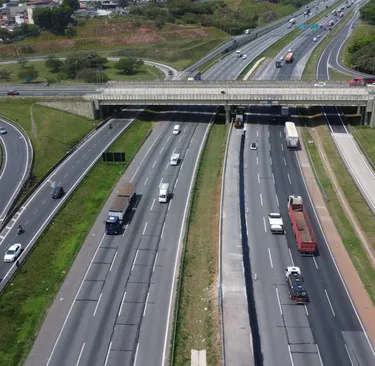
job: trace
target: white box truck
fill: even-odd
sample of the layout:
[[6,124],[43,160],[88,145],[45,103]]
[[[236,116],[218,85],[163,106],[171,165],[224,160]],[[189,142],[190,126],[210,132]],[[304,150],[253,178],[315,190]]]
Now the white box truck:
[[270,231],[274,234],[284,234],[284,231],[283,220],[280,213],[270,213],[268,216],[270,228]]
[[294,123],[289,121],[285,123],[285,135],[286,145],[288,149],[297,149],[299,144],[299,139],[296,127]]
[[170,161],[170,165],[174,166],[178,165],[180,158],[180,154],[176,153],[173,153],[171,156]]
[[289,21],[290,24],[295,24],[296,22],[295,18],[291,18]]
[[161,183],[159,187],[159,194],[158,201],[162,203],[164,203],[168,202],[169,192],[169,183]]
[[287,106],[282,106],[281,109],[281,115],[284,116],[288,116],[289,114],[289,107]]

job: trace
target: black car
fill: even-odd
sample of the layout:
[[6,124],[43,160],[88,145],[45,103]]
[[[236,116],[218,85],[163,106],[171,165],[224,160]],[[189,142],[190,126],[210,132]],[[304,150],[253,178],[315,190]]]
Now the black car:
[[169,70],[168,75],[171,75],[169,76],[173,75],[173,72],[171,70]]
[[64,190],[62,186],[59,186],[55,187],[53,191],[52,196],[53,199],[57,199],[61,198],[64,194]]

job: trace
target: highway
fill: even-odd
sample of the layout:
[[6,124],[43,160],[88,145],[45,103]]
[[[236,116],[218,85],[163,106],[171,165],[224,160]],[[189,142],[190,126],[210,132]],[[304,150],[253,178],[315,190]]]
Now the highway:
[[365,77],[369,75],[362,73],[347,68],[341,65],[340,60],[340,56],[344,45],[347,40],[351,34],[354,27],[359,18],[359,7],[364,5],[366,1],[364,2],[355,2],[355,8],[354,13],[351,18],[348,22],[340,31],[335,37],[334,42],[330,42],[321,55],[317,65],[316,74],[317,80],[330,80],[329,72],[329,68],[332,68],[342,73],[354,76],[355,77]]
[[[125,130],[130,121],[118,119],[112,121],[113,129],[109,130],[107,126],[96,131],[55,170],[40,186],[30,198],[20,209],[9,223],[7,227],[2,230],[0,234],[0,250],[5,251],[12,243],[21,243],[24,249],[21,258],[28,252],[62,205],[98,158],[116,138],[120,134]],[[1,260],[0,265],[0,280],[7,278],[15,269],[15,264],[5,263]],[[62,199],[58,200],[53,200],[51,195],[54,185],[63,185],[66,193]],[[17,226],[21,223],[25,231],[22,235],[17,236]]]
[[[305,18],[303,14],[295,17],[296,23],[293,27],[289,28],[289,24],[287,21],[278,27],[272,30],[264,35],[260,36],[253,41],[241,47],[241,51],[243,55],[247,54],[247,59],[237,58],[235,52],[230,53],[227,57],[218,62],[212,67],[202,74],[202,79],[207,80],[235,80],[247,66],[263,52],[287,34],[294,31],[300,24],[304,24],[305,21],[312,17]],[[318,3],[318,12],[324,11],[327,5],[329,6],[334,2],[330,1]],[[315,9],[315,4],[311,6]]]
[[0,135],[0,142],[2,150],[3,159],[0,171],[0,188],[1,192],[0,199],[0,223],[2,222],[22,187],[28,177],[28,173],[32,158],[32,150],[31,143],[18,128],[18,127],[0,118],[0,126],[4,127],[7,131],[8,134]]
[[[120,365],[139,365],[162,364],[169,351],[169,340],[167,332],[173,311],[170,301],[175,278],[176,263],[181,243],[181,236],[191,182],[199,151],[210,121],[216,108],[210,107],[195,107],[186,109],[180,108],[180,113],[171,112],[154,130],[148,141],[149,147],[147,151],[140,151],[135,162],[127,171],[124,178],[137,184],[137,199],[124,234],[119,236],[104,236],[105,209],[97,220],[97,236],[101,238],[98,248],[84,277],[77,280],[80,285],[70,309],[65,307],[65,320],[57,329],[60,334],[54,334],[54,344],[49,337],[43,341],[43,328],[41,332],[41,340],[37,341],[26,365],[40,365],[48,359],[47,365]],[[161,181],[170,183],[174,196],[167,205],[157,202],[158,188]],[[178,167],[169,166],[169,158],[174,151],[181,154],[182,160]],[[180,124],[182,131],[179,136],[171,135],[174,123]],[[42,326],[48,328],[55,320],[51,315]]]

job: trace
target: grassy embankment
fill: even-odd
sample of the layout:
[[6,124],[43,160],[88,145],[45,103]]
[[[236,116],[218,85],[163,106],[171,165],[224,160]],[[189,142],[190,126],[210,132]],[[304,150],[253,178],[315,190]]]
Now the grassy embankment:
[[[325,169],[316,145],[309,143],[305,143],[306,147],[310,154],[320,180],[328,196],[329,200],[326,204],[337,229],[347,251],[373,303],[375,304],[375,271],[363,247],[342,207],[330,178]],[[318,134],[325,152],[329,158],[330,164],[342,190],[358,222],[370,245],[375,249],[375,228],[373,224],[374,220],[373,215],[357,188],[349,173],[344,165],[327,128],[323,120],[316,120],[315,130]],[[314,141],[314,137],[307,128],[303,128],[303,134],[306,141]]]
[[190,364],[191,349],[200,350],[207,349],[207,365],[217,365],[221,363],[220,320],[218,305],[216,284],[218,272],[218,237],[222,166],[225,150],[226,140],[228,129],[225,124],[213,124],[203,154],[198,173],[192,204],[185,244],[185,251],[180,285],[181,287],[180,298],[177,311],[176,338],[174,353],[174,365],[179,366]]
[[[309,59],[307,63],[302,76],[302,80],[316,80],[316,71],[317,65],[322,54],[326,48],[352,17],[353,13],[352,11],[345,13],[343,18],[339,23],[319,44],[314,50]],[[349,75],[344,74],[333,69],[329,69],[330,80],[335,81],[341,81],[350,80],[352,77]]]
[[[143,65],[136,69],[133,73],[128,75],[120,72],[115,67],[115,61],[110,61],[105,64],[103,72],[108,76],[109,80],[118,81],[151,81],[160,79],[164,79],[165,76],[163,72],[154,66]],[[28,62],[25,66],[34,66],[38,73],[38,78],[32,81],[32,84],[39,83],[44,83],[48,80],[52,80],[57,78],[58,73],[51,72],[45,65],[45,61],[36,61],[34,62]],[[12,73],[11,74],[9,80],[0,80],[0,84],[20,84],[25,83],[25,79],[19,79],[18,73],[21,69],[21,65],[17,63],[0,65],[0,70],[6,70]],[[64,84],[77,83],[82,83],[82,80],[76,79],[69,79],[65,80],[61,80],[60,83]],[[97,82],[100,82],[100,75],[98,74]]]
[[375,33],[375,25],[372,25],[367,23],[361,22],[359,19],[358,24],[355,25],[355,26],[352,33],[351,34],[349,39],[344,46],[343,49],[341,56],[341,59],[344,65],[348,66],[346,67],[351,67],[350,56],[348,49],[350,46],[360,38],[363,38],[367,36],[371,35]]
[[[238,79],[242,80],[247,73],[254,65],[257,61],[263,57],[266,59],[262,62],[267,62],[267,60],[273,60],[280,51],[287,46],[298,37],[301,33],[305,31],[304,29],[295,28],[294,32],[291,32],[272,45],[249,64],[243,71],[240,75]],[[337,7],[337,4],[332,4],[329,8],[324,10],[324,11],[308,20],[305,23],[308,27],[313,24],[319,21],[323,17]],[[263,64],[261,63],[257,66],[259,67]],[[253,75],[256,71],[256,68],[253,72]],[[250,76],[248,80],[251,80],[251,76]]]
[[82,26],[77,27],[77,34],[73,37],[69,38],[54,35],[49,32],[43,32],[37,37],[30,37],[21,42],[16,42],[9,45],[0,45],[0,55],[4,59],[52,54],[62,57],[66,56],[69,52],[88,50],[100,52],[104,56],[137,57],[169,64],[182,70],[195,62],[228,39],[228,34],[211,27],[203,27],[199,25],[181,25],[167,24],[161,29],[156,28],[153,22],[143,21],[140,25],[130,20],[115,18],[107,19],[94,19],[86,20]]
[[[28,354],[37,335],[47,312],[52,303],[87,235],[114,186],[124,171],[124,167],[117,165],[109,165],[99,162],[94,167],[89,174],[83,181],[53,222],[41,237],[29,258],[21,267],[11,283],[0,296],[0,326],[2,330],[0,334],[0,365],[17,365],[22,363]],[[124,151],[128,157],[132,157],[136,152],[151,129],[151,122],[138,120],[114,144],[116,151]],[[85,215],[80,214],[85,211]]]
[[[67,150],[77,144],[82,138],[86,134],[95,127],[97,122],[61,111],[33,104],[40,99],[33,98],[9,97],[7,98],[0,98],[0,112],[2,116],[18,122],[27,133],[33,145],[35,157],[34,165],[30,184],[32,185],[37,181],[53,166],[64,156]],[[32,111],[35,123],[34,129],[31,119],[30,109],[32,105]]]

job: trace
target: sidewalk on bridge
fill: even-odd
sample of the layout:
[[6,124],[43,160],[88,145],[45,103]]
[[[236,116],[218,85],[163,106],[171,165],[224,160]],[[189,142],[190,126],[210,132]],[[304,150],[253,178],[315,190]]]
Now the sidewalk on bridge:
[[313,171],[310,165],[303,141],[300,140],[302,149],[297,152],[298,161],[310,196],[328,245],[336,263],[342,278],[350,295],[352,301],[364,327],[373,346],[375,345],[375,308],[345,248],[340,236],[330,215],[321,192],[316,181]]

